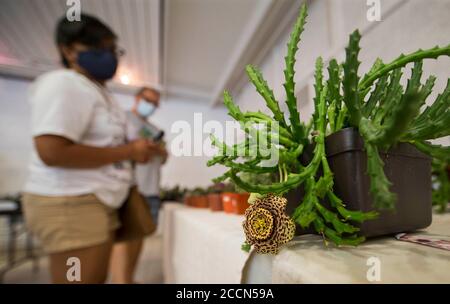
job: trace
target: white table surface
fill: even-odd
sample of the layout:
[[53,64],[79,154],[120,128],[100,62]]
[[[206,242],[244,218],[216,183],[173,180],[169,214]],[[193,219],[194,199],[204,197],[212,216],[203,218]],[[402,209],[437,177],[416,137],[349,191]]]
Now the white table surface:
[[170,283],[240,283],[242,270],[249,254],[240,249],[245,239],[242,227],[243,216],[233,215],[222,212],[213,212],[208,209],[201,209],[186,207],[178,203],[165,203],[163,209],[164,214],[163,225],[163,267],[165,282]]
[[[165,203],[163,224],[163,253],[165,282],[170,283],[373,283],[366,278],[370,267],[366,264],[370,257],[380,260],[380,281],[372,281],[376,283],[450,283],[450,251],[399,241],[390,236],[370,240],[357,247],[345,247],[337,248],[333,246],[325,247],[320,236],[308,235],[297,237],[280,251],[277,256],[244,253],[240,248],[245,238],[242,229],[243,216],[231,215],[220,212],[212,212],[207,209],[199,209],[186,207],[178,203]],[[450,240],[450,214],[434,216],[432,225],[420,234],[428,233],[441,236]]]

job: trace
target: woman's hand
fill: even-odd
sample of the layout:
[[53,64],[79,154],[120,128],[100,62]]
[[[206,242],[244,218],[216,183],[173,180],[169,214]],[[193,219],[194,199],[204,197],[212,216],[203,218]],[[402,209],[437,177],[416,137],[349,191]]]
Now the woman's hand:
[[159,156],[163,158],[163,162],[165,162],[167,158],[168,154],[164,146],[159,143],[156,143],[147,139],[138,139],[130,143],[131,149],[131,160],[135,161],[139,163],[145,163],[155,156]]
[[151,157],[152,151],[153,150],[152,143],[146,139],[138,139],[129,143],[131,150],[130,156],[131,160],[132,160],[139,163],[144,163],[148,162]]
[[166,148],[164,144],[158,144],[158,152],[157,150],[158,155],[162,158],[162,162],[163,164],[167,161],[168,155],[167,149]]
[[156,155],[160,157],[162,160],[163,165],[167,160],[168,156],[168,152],[166,148],[166,143],[163,141],[159,141],[157,142],[153,142],[155,146],[155,151]]

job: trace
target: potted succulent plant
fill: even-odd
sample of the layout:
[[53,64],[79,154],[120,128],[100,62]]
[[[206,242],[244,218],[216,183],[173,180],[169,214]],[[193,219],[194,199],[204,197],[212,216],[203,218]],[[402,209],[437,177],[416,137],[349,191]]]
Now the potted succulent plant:
[[200,187],[197,187],[191,190],[187,190],[184,197],[184,204],[191,207],[202,208],[207,208],[209,207],[207,198],[206,193],[206,191]]
[[223,192],[221,196],[222,198],[223,210],[227,213],[241,215],[245,213],[245,211],[249,206],[248,200],[251,194],[237,187],[230,183],[227,184],[225,184]]
[[209,206],[207,197],[206,192],[205,190],[199,187],[196,187],[191,193],[191,199],[190,197],[192,207],[201,208],[208,208]]
[[192,199],[191,191],[193,190],[186,189],[186,190],[183,197],[183,201],[184,205],[189,206],[193,205],[192,204],[192,200],[191,197]]
[[238,195],[235,191],[235,186],[231,183],[225,183],[224,186],[222,196],[222,201],[223,209],[225,213],[233,213],[233,201],[239,200],[238,199]]
[[[224,103],[229,111],[229,115],[240,123],[247,135],[243,143],[229,147],[212,136],[212,142],[219,150],[219,154],[209,161],[208,165],[222,164],[230,169],[215,181],[231,180],[239,187],[258,196],[246,213],[244,224],[247,240],[246,249],[252,244],[258,252],[277,253],[278,247],[294,236],[292,226],[294,222],[304,229],[312,228],[323,237],[325,242],[330,241],[338,245],[356,245],[364,241],[365,237],[416,229],[429,225],[431,218],[431,159],[448,159],[450,148],[430,144],[428,140],[450,135],[450,80],[444,90],[430,106],[425,106],[425,101],[432,91],[436,77],[430,76],[425,82],[421,81],[423,60],[450,55],[450,46],[422,50],[401,56],[387,64],[378,59],[368,73],[361,77],[358,72],[360,63],[358,59],[360,35],[357,30],[350,35],[345,61],[341,65],[333,58],[327,63],[328,79],[324,79],[322,58],[316,60],[314,111],[312,119],[307,123],[303,122],[298,111],[295,93],[294,71],[295,57],[307,15],[306,5],[303,5],[290,37],[284,71],[285,79],[286,105],[290,116],[287,120],[279,104],[257,67],[247,66],[247,74],[273,115],[268,115],[261,112],[242,112],[228,93],[224,92]],[[270,151],[274,151],[278,157],[276,163],[268,166],[262,152],[250,157],[241,151],[255,149],[255,137],[268,137]],[[256,175],[264,173],[278,174],[278,181],[261,184],[246,180],[242,175]],[[405,88],[401,83],[403,67],[413,63],[412,72]],[[282,197],[296,190],[300,195],[288,202]],[[285,217],[285,207],[294,204],[290,217]],[[270,145],[275,138],[277,144]]]
[[235,200],[232,200],[232,212],[235,214],[239,215],[243,215],[249,206],[248,200],[250,196],[250,193],[246,192],[238,192]]
[[185,194],[186,190],[187,189],[183,189],[178,185],[177,185],[172,188],[162,188],[160,191],[160,195],[161,201],[172,201],[181,202]]
[[213,211],[223,211],[222,197],[222,193],[224,189],[224,184],[222,183],[216,183],[208,188],[208,192],[207,196],[210,210]]

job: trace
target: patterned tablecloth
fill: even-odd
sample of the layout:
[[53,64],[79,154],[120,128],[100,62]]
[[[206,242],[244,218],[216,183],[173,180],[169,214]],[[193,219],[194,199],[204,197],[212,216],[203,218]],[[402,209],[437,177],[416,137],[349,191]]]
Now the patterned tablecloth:
[[[295,240],[274,258],[272,269],[272,282],[277,283],[450,283],[450,251],[397,240],[393,237],[385,237],[369,240],[358,247],[338,248],[333,247],[325,248],[321,239],[316,236],[308,235]],[[426,237],[450,240],[450,214],[433,216],[433,224],[423,231],[414,233]]]

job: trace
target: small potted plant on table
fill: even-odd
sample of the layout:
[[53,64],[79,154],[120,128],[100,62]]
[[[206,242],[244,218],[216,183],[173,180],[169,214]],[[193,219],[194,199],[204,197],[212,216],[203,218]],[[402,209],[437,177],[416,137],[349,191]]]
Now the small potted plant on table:
[[192,207],[199,208],[209,208],[208,201],[205,190],[199,187],[197,187],[192,190],[187,192],[184,199],[185,205]]
[[176,186],[172,188],[162,188],[160,192],[160,195],[161,201],[171,201],[182,202],[183,198],[185,194],[186,190],[181,188],[178,184],[177,186]]
[[210,210],[213,211],[223,211],[222,197],[222,193],[224,189],[224,184],[222,183],[218,183],[209,187],[207,196]]
[[238,200],[238,195],[235,191],[235,186],[231,183],[225,183],[224,186],[223,192],[221,198],[222,196],[222,200],[223,208],[224,212],[229,214],[233,213],[233,202]]

